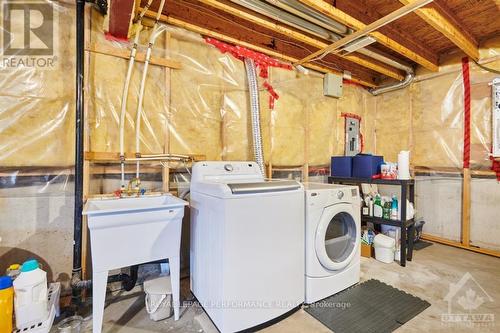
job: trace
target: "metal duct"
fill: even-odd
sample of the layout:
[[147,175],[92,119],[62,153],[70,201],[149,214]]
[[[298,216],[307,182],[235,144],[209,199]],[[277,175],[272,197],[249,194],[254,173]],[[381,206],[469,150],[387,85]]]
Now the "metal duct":
[[353,31],[343,24],[334,20],[323,14],[318,12],[303,4],[297,0],[264,0],[286,11],[302,18],[317,25],[341,35],[345,35],[349,34]]
[[[289,12],[299,16],[306,20],[314,23],[320,26],[310,31],[305,31],[317,35],[318,28],[324,27],[323,28],[331,30],[338,34],[330,35],[329,41],[336,41],[353,32],[348,27],[312,9],[301,3],[297,0],[265,0],[269,3],[271,3]],[[406,87],[413,82],[415,75],[412,67],[394,60],[382,54],[363,48],[356,51],[357,52],[394,67],[405,71],[406,75],[404,80],[396,83],[368,90],[374,95],[378,95]],[[300,26],[300,22],[295,20],[292,18],[291,22],[294,27]],[[305,27],[302,26],[298,28],[304,31]]]
[[404,80],[396,83],[383,86],[376,88],[369,89],[369,91],[372,95],[376,96],[384,93],[389,92],[407,87],[408,86],[412,83],[416,75],[412,72],[408,72]]
[[232,0],[230,1],[241,6],[262,14],[277,21],[287,24],[305,32],[307,32],[321,38],[333,41],[340,39],[341,37],[336,33],[289,13],[259,0]]
[[[264,15],[270,18],[286,24],[305,32],[327,40],[333,42],[340,40],[343,36],[352,32],[349,28],[337,22],[322,14],[315,11],[295,0],[266,0],[266,2],[258,0],[230,0],[234,3]],[[394,87],[398,86],[402,83],[406,83],[409,74],[413,74],[413,68],[408,64],[399,62],[379,52],[375,52],[365,48],[355,51],[359,53],[406,72],[407,76],[403,81],[395,83]],[[384,90],[388,88],[384,86]]]
[[357,52],[384,63],[396,68],[400,69],[408,73],[413,72],[413,68],[408,64],[399,62],[392,59],[379,52],[375,52],[365,48],[363,48],[356,51]]
[[266,176],[265,175],[264,160],[263,155],[262,140],[260,124],[260,112],[259,93],[258,86],[255,63],[252,59],[245,58],[245,67],[247,76],[250,98],[250,102],[252,125],[253,144],[254,152],[254,158],[260,168],[262,175]]

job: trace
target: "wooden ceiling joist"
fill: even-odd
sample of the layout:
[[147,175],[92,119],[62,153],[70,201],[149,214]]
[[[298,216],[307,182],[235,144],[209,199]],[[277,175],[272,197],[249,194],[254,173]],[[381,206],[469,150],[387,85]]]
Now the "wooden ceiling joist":
[[[292,63],[297,61],[299,59],[273,50],[252,44],[224,34],[207,29],[202,27],[168,15],[161,15],[160,20],[168,24],[183,28],[190,31],[198,33],[202,35],[212,37],[231,44],[239,45],[281,60]],[[331,73],[342,74],[342,73],[331,68],[326,67],[314,64],[305,64],[304,67],[323,73]],[[356,83],[360,84],[367,87],[377,87],[371,80],[352,76],[351,80]],[[146,17],[154,18],[157,13],[149,9],[146,13]]]
[[[197,0],[203,3],[251,22],[261,26],[272,30],[319,49],[322,49],[328,46],[328,44],[315,38],[314,38],[290,28],[285,25],[271,21],[258,15],[253,14],[249,12],[216,0]],[[354,53],[346,55],[337,55],[348,60],[397,80],[404,80],[404,74],[400,71],[380,62]]]
[[[426,22],[435,29],[440,32],[463,51],[463,52],[476,61],[479,60],[479,54],[478,43],[475,39],[444,4],[439,1],[436,1],[428,7],[418,9],[415,13]],[[399,0],[402,4],[407,5],[416,1],[417,0]]]
[[[439,67],[438,66],[437,56],[433,57],[432,59],[419,54],[405,46],[378,31],[374,31],[369,34],[384,46],[398,53],[415,62],[432,71],[438,71]],[[335,7],[327,2],[322,0],[298,0],[302,3],[347,26],[355,30],[363,30],[367,25]]]

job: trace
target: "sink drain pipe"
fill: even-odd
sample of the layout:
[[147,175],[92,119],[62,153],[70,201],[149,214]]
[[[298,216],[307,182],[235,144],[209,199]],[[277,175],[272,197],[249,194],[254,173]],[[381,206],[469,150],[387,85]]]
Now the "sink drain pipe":
[[260,123],[260,111],[259,94],[257,77],[255,64],[253,60],[249,58],[245,58],[244,61],[246,72],[249,90],[252,127],[253,146],[254,154],[254,158],[258,165],[260,169],[263,176],[265,176],[264,159],[263,155],[262,140],[261,130]]
[[[84,97],[83,82],[84,66],[83,62],[84,56],[84,20],[85,0],[76,0],[76,89],[75,142],[75,175],[74,222],[73,266],[72,273],[72,278],[81,276],[82,223],[83,195],[83,176],[84,142],[83,138],[84,132]],[[73,289],[72,296],[72,302],[77,304],[80,300],[80,294],[77,290]]]

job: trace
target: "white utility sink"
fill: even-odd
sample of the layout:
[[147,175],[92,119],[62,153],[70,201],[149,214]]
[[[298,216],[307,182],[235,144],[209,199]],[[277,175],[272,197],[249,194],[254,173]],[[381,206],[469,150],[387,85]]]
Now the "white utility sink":
[[182,220],[187,202],[171,195],[144,196],[128,198],[98,199],[89,199],[85,205],[83,212],[88,218],[88,227],[90,231],[93,275],[93,333],[101,332],[108,271],[110,270],[162,259],[169,259],[175,320],[179,319],[179,261]]

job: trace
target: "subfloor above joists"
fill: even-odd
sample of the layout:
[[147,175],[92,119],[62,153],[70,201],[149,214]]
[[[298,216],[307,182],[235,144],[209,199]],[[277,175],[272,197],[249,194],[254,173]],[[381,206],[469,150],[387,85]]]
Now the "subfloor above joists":
[[[438,56],[429,46],[414,38],[410,29],[398,29],[392,24],[381,27],[378,31],[383,34],[390,37],[395,41],[427,59],[431,59],[434,63],[438,64]],[[365,0],[360,1],[344,0],[335,0],[336,8],[350,15],[365,24],[368,24],[377,20],[384,16],[375,8],[371,6],[369,11],[367,9],[369,5]],[[400,56],[400,54],[389,48],[379,43],[376,43],[371,46],[393,55],[397,60]]]
[[[419,17],[445,36],[471,58],[477,61],[479,58],[479,54],[478,43],[475,39],[459,21],[454,16],[449,9],[447,9],[445,5],[438,1],[436,1],[427,7],[419,9],[415,12]],[[415,1],[416,0],[399,0],[402,4],[406,5]]]
[[[369,35],[374,38],[381,44],[390,49],[411,60],[432,71],[438,71],[438,56],[434,54],[432,58],[426,57],[410,49],[404,45],[388,36],[385,35],[378,31],[374,31]],[[360,30],[365,28],[367,24],[365,24],[335,7],[326,1],[320,0],[299,0],[300,2],[345,25],[355,30]]]

